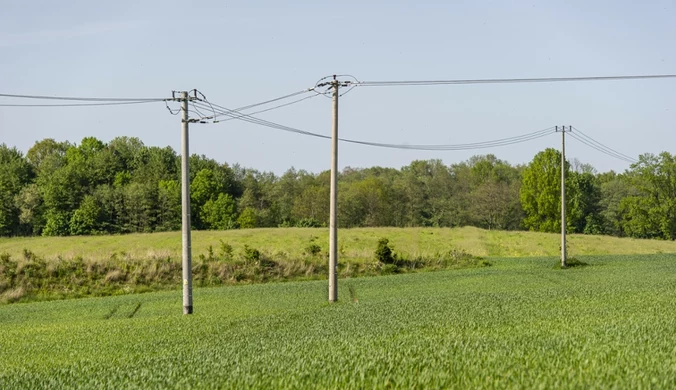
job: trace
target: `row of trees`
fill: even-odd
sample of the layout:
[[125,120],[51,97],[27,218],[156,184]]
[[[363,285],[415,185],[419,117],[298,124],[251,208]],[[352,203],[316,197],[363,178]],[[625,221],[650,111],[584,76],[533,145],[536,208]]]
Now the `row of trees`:
[[[47,139],[38,142],[24,155],[15,148],[0,145],[0,236],[108,234],[178,230],[181,222],[180,179],[180,158],[172,148],[147,147],[138,138],[120,137],[106,143],[88,136],[79,145]],[[560,230],[560,154],[554,148],[539,152],[527,166],[514,166],[491,155],[475,156],[464,162],[447,166],[439,160],[416,161],[400,169],[376,167],[363,169],[346,168],[339,176],[339,223],[341,227],[378,226],[475,226],[490,229],[524,229],[552,232]],[[222,229],[287,226],[324,226],[329,220],[329,171],[316,174],[290,169],[281,176],[216,162],[203,156],[192,155],[191,160],[191,217],[195,229]],[[597,173],[590,165],[566,162],[567,219],[569,232],[666,239],[676,239],[676,162],[671,154],[665,152],[657,156],[645,154],[624,173]]]

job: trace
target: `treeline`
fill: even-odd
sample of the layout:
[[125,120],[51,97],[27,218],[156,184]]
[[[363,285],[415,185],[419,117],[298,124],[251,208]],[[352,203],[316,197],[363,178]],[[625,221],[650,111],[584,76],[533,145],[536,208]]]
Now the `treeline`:
[[[0,235],[79,235],[166,231],[181,229],[181,207],[180,156],[171,148],[147,147],[138,138],[120,137],[106,143],[88,136],[79,145],[47,139],[38,142],[24,155],[15,148],[0,144]],[[400,169],[386,168],[344,169],[339,176],[339,226],[344,227],[382,226],[429,226],[450,227],[470,225],[490,229],[514,230],[519,229],[554,232],[560,230],[560,154],[557,150],[548,149],[537,154],[529,165],[514,166],[491,155],[475,156],[464,162],[447,166],[439,160],[416,161]],[[289,226],[310,227],[327,226],[329,217],[329,172],[312,173],[290,169],[281,176],[217,162],[204,156],[190,157],[191,216],[194,229],[226,229]],[[590,165],[566,162],[567,224],[569,232],[666,239],[676,239],[676,162],[671,154],[665,152],[657,156],[646,153],[624,173],[597,173]]]

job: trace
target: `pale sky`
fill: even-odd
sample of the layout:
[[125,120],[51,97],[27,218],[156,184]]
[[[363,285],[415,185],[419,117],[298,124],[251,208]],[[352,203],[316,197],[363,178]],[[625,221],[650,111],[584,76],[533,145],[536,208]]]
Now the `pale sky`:
[[[214,103],[233,108],[270,99],[313,86],[319,78],[332,74],[351,74],[363,81],[601,76],[676,73],[676,1],[339,1],[112,1],[56,1],[0,0],[0,93],[100,97],[169,97],[172,90],[199,89]],[[676,137],[676,79],[639,81],[406,87],[386,88],[360,87],[340,99],[340,136],[374,142],[414,144],[451,144],[486,141],[529,133],[556,125],[571,125],[615,150],[634,157],[644,153],[674,152]],[[0,108],[0,142],[26,151],[38,140],[45,138],[75,142],[92,135],[106,142],[118,136],[138,136],[146,145],[180,147],[180,118],[170,115],[162,102],[132,106],[59,108]],[[224,162],[281,174],[290,167],[317,172],[330,168],[330,142],[231,120],[217,125],[191,125],[191,151]],[[416,152],[340,144],[339,167],[404,166],[416,159],[441,159],[449,165],[478,154],[491,153],[511,163],[527,163],[541,149],[560,146],[560,136],[552,135],[535,141],[498,148],[456,152]],[[304,130],[331,135],[331,100],[320,97],[260,115],[261,118]],[[566,155],[594,165],[600,171],[624,171],[629,165],[569,139]],[[0,103],[35,103],[39,102],[0,99]]]

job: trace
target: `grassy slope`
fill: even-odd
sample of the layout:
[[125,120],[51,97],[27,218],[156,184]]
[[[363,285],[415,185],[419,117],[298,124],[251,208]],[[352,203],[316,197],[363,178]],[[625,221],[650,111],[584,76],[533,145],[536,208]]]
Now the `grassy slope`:
[[[546,233],[491,231],[467,227],[454,229],[438,228],[374,228],[344,229],[339,231],[339,246],[342,259],[352,261],[371,261],[378,238],[388,237],[395,250],[413,257],[417,255],[430,256],[453,248],[462,249],[476,256],[494,257],[555,256],[559,253],[560,243],[559,235]],[[15,258],[20,257],[25,248],[41,256],[48,258],[81,256],[85,259],[105,260],[115,254],[119,257],[126,256],[137,259],[171,257],[175,260],[181,256],[181,232],[138,234],[118,236],[8,238],[0,238],[0,253],[7,252]],[[238,251],[246,244],[271,255],[283,253],[287,259],[301,258],[312,237],[316,237],[316,243],[328,252],[328,229],[287,228],[283,229],[260,229],[221,231],[193,231],[193,255],[205,254],[211,244],[217,254],[221,239],[230,244]],[[570,235],[569,240],[569,252],[571,256],[602,254],[631,254],[676,253],[676,242],[651,240],[641,240],[600,236]]]
[[[283,388],[287,387],[354,388],[496,388],[672,388],[676,386],[676,316],[672,307],[676,296],[676,260],[673,255],[584,257],[592,266],[567,270],[554,270],[552,258],[496,259],[493,267],[391,276],[340,280],[340,303],[326,304],[326,282],[280,283],[195,290],[195,315],[182,317],[180,291],[0,306],[0,388],[84,387],[89,388],[173,387],[178,388]],[[348,286],[355,290],[358,303],[351,302]]]

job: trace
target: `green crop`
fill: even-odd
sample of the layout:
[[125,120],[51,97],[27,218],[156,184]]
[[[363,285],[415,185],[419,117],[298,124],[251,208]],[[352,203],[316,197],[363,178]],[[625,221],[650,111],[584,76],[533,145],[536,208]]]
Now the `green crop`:
[[339,280],[339,303],[328,305],[326,281],[312,281],[196,289],[194,295],[195,315],[182,316],[180,291],[7,305],[0,307],[0,388],[463,388],[676,388],[676,310],[676,257],[671,255],[583,257],[590,266],[554,270],[555,258],[493,259],[491,267]]

